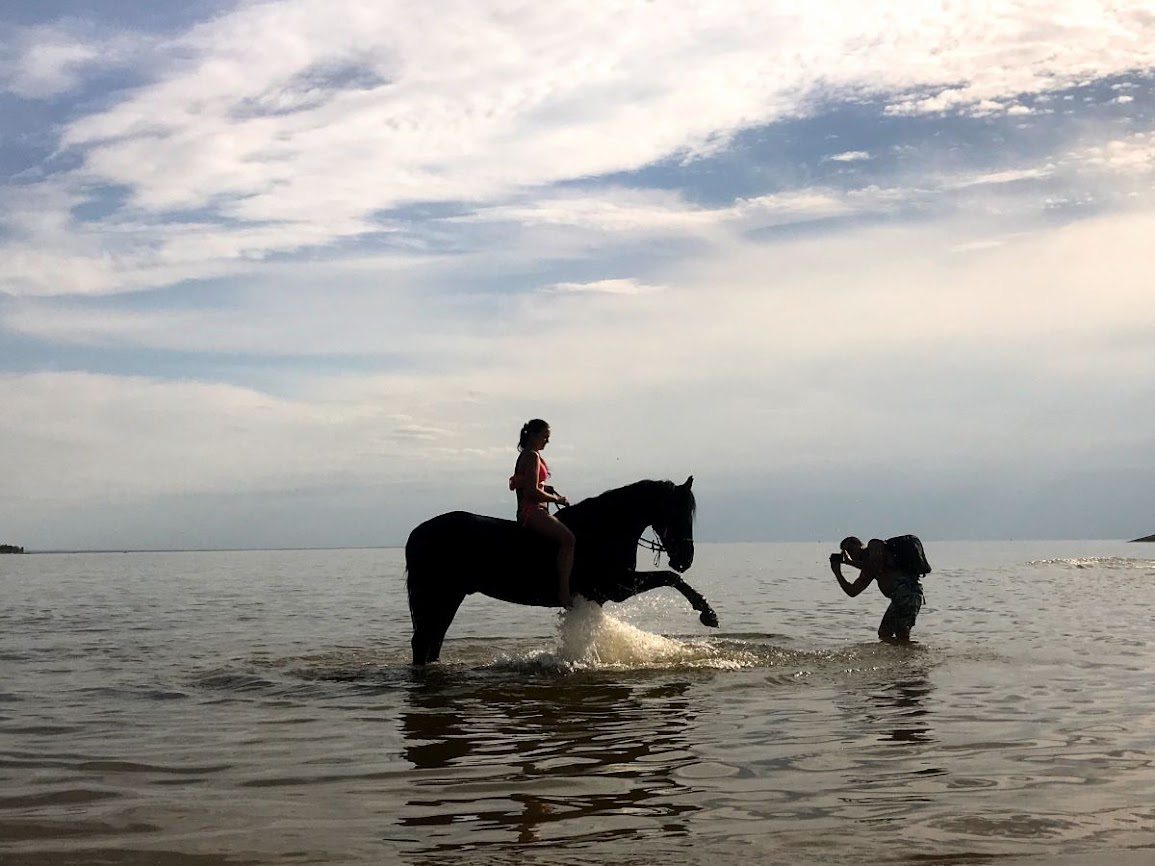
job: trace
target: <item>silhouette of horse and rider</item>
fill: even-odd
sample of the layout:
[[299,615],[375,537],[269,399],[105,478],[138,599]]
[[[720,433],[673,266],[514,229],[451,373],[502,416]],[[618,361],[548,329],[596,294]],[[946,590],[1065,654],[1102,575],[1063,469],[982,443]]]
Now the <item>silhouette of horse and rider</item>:
[[[405,548],[409,605],[413,628],[412,651],[415,666],[437,661],[446,632],[465,596],[478,592],[513,604],[569,607],[574,594],[599,604],[621,601],[658,587],[672,587],[685,597],[704,625],[717,627],[717,616],[704,598],[681,577],[694,560],[693,524],[696,507],[691,476],[683,483],[646,479],[573,504],[545,483],[549,473],[539,452],[549,440],[549,426],[537,418],[522,427],[519,459],[509,486],[518,493],[518,520],[508,520],[461,511],[445,513],[420,524],[411,532]],[[654,528],[657,551],[666,553],[671,570],[637,571],[636,550],[645,528]],[[547,512],[550,503],[562,506],[554,515]]]

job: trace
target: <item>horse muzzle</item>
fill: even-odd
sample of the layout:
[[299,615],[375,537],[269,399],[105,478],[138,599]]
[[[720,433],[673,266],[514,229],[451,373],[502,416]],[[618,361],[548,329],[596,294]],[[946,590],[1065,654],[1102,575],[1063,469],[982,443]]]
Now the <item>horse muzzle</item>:
[[692,565],[694,557],[694,547],[693,542],[683,544],[679,544],[673,549],[667,549],[667,554],[671,568],[678,573],[682,573],[688,570]]

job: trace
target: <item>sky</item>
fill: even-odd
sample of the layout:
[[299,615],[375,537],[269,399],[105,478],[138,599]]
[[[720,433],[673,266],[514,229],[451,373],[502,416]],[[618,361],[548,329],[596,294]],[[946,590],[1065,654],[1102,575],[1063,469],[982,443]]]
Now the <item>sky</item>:
[[699,541],[826,541],[914,532],[925,539],[1132,538],[1155,530],[1155,299],[1149,276],[1155,232],[1155,11],[1149,2],[756,2],[427,0],[185,0],[23,0],[0,9],[0,541],[38,550],[392,546],[425,518],[457,508],[512,518],[515,504],[507,486],[523,421],[544,417],[554,432],[546,453],[556,487],[575,501],[643,478],[696,479]]

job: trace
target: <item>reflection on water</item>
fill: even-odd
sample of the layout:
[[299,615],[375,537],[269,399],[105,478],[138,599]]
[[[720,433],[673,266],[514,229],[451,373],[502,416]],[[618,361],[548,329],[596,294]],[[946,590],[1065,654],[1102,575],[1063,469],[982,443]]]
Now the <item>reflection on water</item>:
[[1154,562],[1135,558],[1136,547],[1040,544],[937,545],[916,647],[894,647],[869,640],[885,599],[848,604],[825,569],[825,550],[811,545],[703,545],[694,571],[724,621],[719,633],[694,628],[679,597],[665,605],[661,591],[608,610],[578,609],[566,617],[470,599],[455,622],[440,670],[411,670],[400,551],[284,552],[18,558],[0,582],[0,863],[16,866],[62,863],[461,864],[652,864],[718,866],[752,862],[806,864],[919,863],[1036,864],[1061,851],[1147,866],[1155,843]]
[[580,840],[583,844],[660,832],[665,835],[689,833],[686,816],[696,808],[685,800],[683,787],[671,774],[692,759],[686,738],[692,715],[687,683],[676,681],[622,685],[591,674],[526,682],[503,678],[492,682],[477,674],[428,675],[407,693],[401,720],[405,756],[417,771],[400,826],[422,832],[411,837],[419,852],[445,851],[461,845],[460,825],[469,825],[469,849],[529,842],[544,843]]
[[936,739],[932,729],[933,717],[934,675],[938,661],[933,653],[918,645],[899,646],[879,644],[865,646],[861,652],[871,663],[864,669],[836,680],[840,687],[837,701],[845,727],[851,735],[866,742],[888,743],[897,746],[905,744],[933,744]]
[[934,690],[924,668],[918,668],[892,683],[884,686],[870,695],[882,711],[890,711],[880,716],[879,728],[889,728],[889,724],[895,724],[879,738],[884,741],[901,742],[931,742],[929,723],[930,712],[926,705],[926,699]]

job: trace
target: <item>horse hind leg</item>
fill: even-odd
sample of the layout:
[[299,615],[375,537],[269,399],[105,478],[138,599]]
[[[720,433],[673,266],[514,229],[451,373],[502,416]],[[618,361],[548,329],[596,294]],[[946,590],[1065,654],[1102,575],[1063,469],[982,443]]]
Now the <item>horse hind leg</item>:
[[411,641],[413,665],[423,665],[438,661],[444,637],[464,597],[463,593],[447,589],[435,592],[423,582],[415,579],[412,570],[408,576],[409,604],[413,633]]

